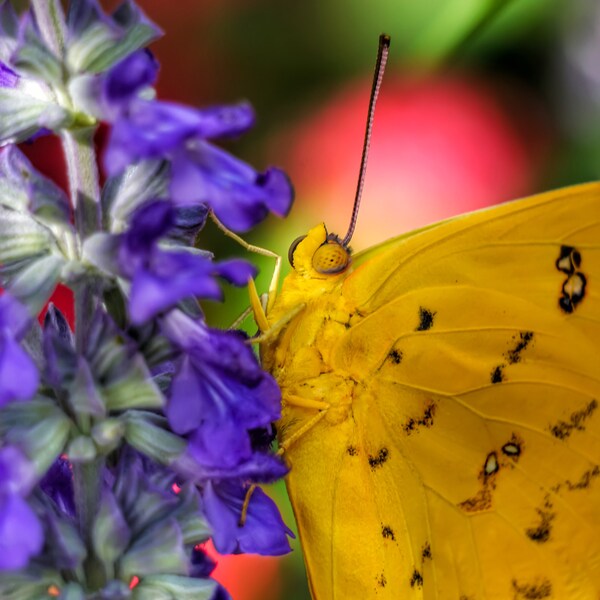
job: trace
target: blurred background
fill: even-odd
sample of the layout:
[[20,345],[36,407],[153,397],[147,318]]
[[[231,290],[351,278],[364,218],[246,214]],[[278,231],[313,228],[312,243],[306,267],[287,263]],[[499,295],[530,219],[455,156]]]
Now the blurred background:
[[[288,243],[316,222],[325,221],[329,230],[343,234],[347,228],[358,172],[368,99],[379,34],[384,31],[392,36],[391,52],[377,110],[361,212],[353,245],[356,251],[413,228],[469,210],[545,190],[600,177],[600,4],[595,0],[372,0],[367,3],[354,0],[171,0],[137,0],[150,17],[162,27],[166,35],[152,47],[162,66],[158,84],[159,97],[200,106],[248,99],[257,110],[257,126],[241,139],[227,142],[226,147],[259,168],[274,164],[287,169],[296,189],[296,203],[287,221],[269,220],[245,239],[287,256]],[[235,600],[309,600],[300,549],[296,540],[293,553],[280,559],[249,556],[219,557],[216,577],[227,586]],[[244,293],[230,291],[225,309],[205,307],[214,325],[226,326],[248,305]],[[220,258],[241,251],[209,228],[205,240]],[[287,524],[295,528],[283,484],[270,490],[281,506]],[[273,264],[260,260],[259,290],[265,291]],[[48,140],[40,139],[29,152],[48,156]],[[117,3],[105,1],[106,9]]]

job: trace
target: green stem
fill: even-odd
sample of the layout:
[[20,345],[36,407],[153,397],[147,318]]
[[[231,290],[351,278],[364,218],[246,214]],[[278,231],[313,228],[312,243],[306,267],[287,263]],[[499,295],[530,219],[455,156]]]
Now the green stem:
[[82,241],[90,235],[99,230],[100,222],[100,193],[96,160],[96,155],[93,142],[95,127],[83,127],[78,129],[63,131],[61,135],[63,148],[67,164],[71,201],[75,214],[75,223],[77,231]]
[[63,11],[59,0],[31,0],[31,5],[42,37],[48,46],[59,60],[63,56],[66,25]]
[[[93,142],[95,127],[81,127],[76,129],[61,132],[61,139],[67,167],[71,201],[79,243],[78,251],[80,254],[82,242],[93,233],[99,230],[101,225],[100,190],[96,155]],[[73,465],[73,481],[76,512],[79,530],[88,552],[84,567],[87,589],[99,590],[106,584],[106,574],[102,564],[95,554],[92,539],[94,521],[99,509],[102,485],[103,458],[98,458],[91,462]],[[50,49],[60,59],[64,58],[65,21],[60,0],[32,0],[31,5],[42,37]],[[77,351],[81,354],[86,350],[86,327],[95,312],[98,300],[98,291],[92,281],[84,281],[74,286],[75,298],[75,336]]]
[[101,477],[104,460],[99,458],[89,463],[79,464],[73,464],[73,473],[74,495],[77,513],[77,517],[80,533],[88,549],[88,553],[83,565],[87,586],[91,591],[101,589],[106,583],[106,574],[103,566],[93,550],[92,537],[92,530],[95,518],[99,508],[99,504],[102,491],[101,486]]
[[[67,165],[71,200],[75,216],[75,223],[80,242],[100,229],[100,194],[96,156],[93,144],[94,128],[90,127],[62,132],[61,137]],[[75,287],[75,316],[76,320],[75,331],[77,350],[82,351],[85,346],[85,333],[89,322],[95,311],[97,298],[96,291],[91,284],[87,283]]]

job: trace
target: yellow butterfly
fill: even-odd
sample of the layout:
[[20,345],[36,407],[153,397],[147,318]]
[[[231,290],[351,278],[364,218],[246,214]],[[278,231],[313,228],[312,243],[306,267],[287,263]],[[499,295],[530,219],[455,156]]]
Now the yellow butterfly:
[[600,599],[600,182],[553,191],[448,220],[390,240],[351,258],[346,242],[328,234],[324,224],[314,228],[290,250],[293,269],[263,315],[254,303],[263,335],[260,351],[264,367],[275,376],[282,390],[283,412],[277,433],[290,469],[287,485],[300,533],[312,596],[315,600],[414,599],[461,600]]

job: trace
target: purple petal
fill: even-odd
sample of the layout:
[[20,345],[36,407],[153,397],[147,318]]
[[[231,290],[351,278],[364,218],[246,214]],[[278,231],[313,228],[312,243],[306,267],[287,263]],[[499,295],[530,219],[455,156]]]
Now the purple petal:
[[0,494],[10,494],[15,493],[21,495],[28,495],[31,491],[36,482],[37,478],[35,467],[19,449],[13,446],[0,447]]
[[157,200],[145,204],[136,210],[132,216],[128,231],[125,233],[124,242],[129,255],[147,255],[153,247],[158,239],[165,235],[175,225],[175,212],[171,204],[167,201]]
[[239,426],[233,419],[224,419],[222,420],[206,420],[198,427],[190,437],[188,449],[191,456],[201,465],[208,468],[215,467],[223,469],[232,469],[250,457],[252,453],[250,439],[243,427]]
[[263,174],[257,173],[251,166],[210,144],[203,142],[197,144],[194,148],[181,151],[173,158],[171,188],[171,194],[174,201],[184,204],[190,204],[200,202],[208,204],[226,227],[235,231],[246,231],[264,219],[271,210],[280,215],[287,215],[293,199],[293,190],[284,173],[276,169],[269,170]]
[[25,306],[23,305],[9,293],[5,292],[0,297],[0,328],[11,333],[15,338],[20,339],[26,331],[31,321],[31,316]]
[[0,332],[0,406],[15,400],[26,400],[32,397],[38,388],[39,374],[31,358],[8,332],[5,330]]
[[244,286],[248,284],[248,280],[256,276],[257,270],[255,266],[241,259],[230,259],[232,260],[222,261],[216,265],[218,274],[231,283],[238,286]]
[[228,107],[218,107],[200,110],[174,103],[137,100],[131,103],[128,113],[116,120],[113,127],[105,156],[105,166],[110,175],[115,175],[121,171],[129,164],[137,162],[143,158],[157,158],[169,156],[190,139],[194,139],[236,134],[246,130],[252,125],[254,116],[251,107],[246,104]]
[[149,267],[137,269],[133,278],[130,295],[129,308],[133,324],[140,324],[171,307],[186,298],[192,297],[219,300],[223,297],[220,287],[214,279],[214,265],[203,256],[194,255],[187,252],[167,251],[156,250]]
[[138,94],[140,90],[153,84],[156,78],[160,66],[149,50],[140,50],[130,55],[111,68],[106,75],[104,83],[104,91],[106,99],[111,103],[118,104],[125,104]]
[[30,557],[39,553],[43,545],[43,532],[42,527],[37,517],[26,501],[16,494],[0,494],[0,570],[14,570],[23,568],[28,564]]
[[4,63],[0,61],[0,87],[5,88],[15,88],[18,83],[20,78],[18,74],[16,73],[9,67]]
[[271,454],[260,452],[254,452],[250,458],[231,468],[202,466],[200,480],[218,480],[235,479],[257,483],[272,483],[286,475],[289,469],[280,458]]
[[205,513],[214,531],[213,542],[217,551],[224,554],[244,552],[265,555],[279,555],[287,553],[291,550],[287,537],[294,535],[284,523],[274,502],[259,488],[255,489],[250,499],[246,520],[243,526],[238,525],[247,488],[232,482],[221,482],[217,485],[210,482],[205,486],[203,496]]

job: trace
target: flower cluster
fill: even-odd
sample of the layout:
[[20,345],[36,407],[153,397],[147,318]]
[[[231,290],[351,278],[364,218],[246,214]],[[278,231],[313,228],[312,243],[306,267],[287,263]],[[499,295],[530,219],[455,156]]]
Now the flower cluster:
[[[24,598],[224,598],[227,594],[208,578],[213,566],[200,547],[210,536],[219,552],[286,553],[290,534],[271,499],[255,485],[280,479],[287,469],[264,442],[280,412],[280,394],[274,379],[261,369],[244,334],[209,327],[197,300],[221,298],[220,278],[242,287],[256,274],[253,266],[242,260],[218,261],[195,244],[209,214],[235,232],[245,232],[271,213],[284,216],[291,206],[292,190],[284,172],[272,167],[261,173],[213,144],[212,140],[245,132],[255,120],[249,104],[198,109],[156,100],[153,87],[159,66],[146,46],[162,33],[131,0],[125,0],[112,15],[105,14],[96,0],[71,0],[65,13],[59,0],[46,0],[19,15],[9,2],[0,2],[0,222],[0,418],[0,596]],[[15,144],[49,133],[60,135],[69,171],[70,197],[37,171]],[[74,291],[76,320],[73,328],[58,308],[50,304],[41,326],[36,318],[59,283]],[[103,165],[109,179],[100,187],[92,136],[100,121],[111,127]]]

